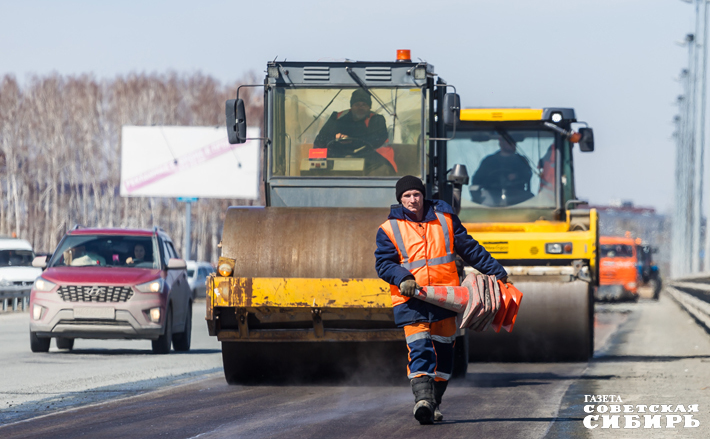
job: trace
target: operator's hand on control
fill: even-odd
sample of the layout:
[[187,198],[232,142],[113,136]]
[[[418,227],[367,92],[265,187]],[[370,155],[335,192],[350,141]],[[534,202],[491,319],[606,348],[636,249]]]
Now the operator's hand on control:
[[344,140],[348,139],[348,136],[344,134],[340,133],[337,133],[336,136],[336,140],[341,141],[339,140]]
[[422,287],[417,284],[416,280],[412,279],[407,279],[401,282],[399,286],[400,292],[403,296],[409,297],[413,297],[418,289],[422,289]]

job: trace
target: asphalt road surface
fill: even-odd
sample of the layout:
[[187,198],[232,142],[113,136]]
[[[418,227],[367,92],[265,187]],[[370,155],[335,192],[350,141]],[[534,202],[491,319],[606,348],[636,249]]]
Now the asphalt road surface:
[[[222,376],[217,342],[207,337],[205,326],[196,322],[193,334],[196,352],[158,356],[149,354],[150,342],[122,342],[119,348],[107,342],[77,342],[77,352],[65,353],[30,354],[25,315],[0,315],[0,341],[5,351],[0,366],[11,373],[0,377],[0,434],[1,438],[145,437],[198,438],[287,438],[336,437],[448,438],[631,437],[710,437],[710,336],[671,299],[663,295],[660,301],[643,300],[636,304],[614,304],[597,306],[596,356],[589,363],[517,364],[471,363],[465,380],[452,381],[442,403],[445,421],[434,426],[420,426],[410,413],[414,401],[407,381],[382,383],[370,375],[353,376],[346,382],[319,381],[307,383],[228,386]],[[663,413],[662,428],[623,428],[602,428],[601,417],[593,430],[583,426],[590,395],[612,395],[628,406],[665,404],[672,409],[698,404],[699,412]],[[699,426],[687,429],[681,421],[666,429],[666,415],[691,415]],[[12,338],[22,339],[15,349]]]

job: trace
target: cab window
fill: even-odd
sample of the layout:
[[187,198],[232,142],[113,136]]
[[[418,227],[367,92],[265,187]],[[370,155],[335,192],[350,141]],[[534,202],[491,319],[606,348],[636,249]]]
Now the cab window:
[[531,208],[552,208],[556,207],[555,192],[556,183],[555,170],[555,156],[558,150],[555,146],[555,134],[549,131],[530,129],[505,129],[501,128],[488,130],[458,130],[455,139],[447,143],[447,165],[449,169],[455,164],[466,164],[470,177],[468,185],[463,186],[461,208],[503,208],[512,206]]
[[300,177],[365,176],[376,177],[421,174],[423,127],[422,123],[424,95],[420,88],[371,88],[367,91],[361,88],[276,88],[272,95],[274,110],[273,151],[271,159],[271,171],[274,176]]
[[617,244],[601,244],[601,257],[608,258],[628,258],[633,257],[633,249],[631,245]]

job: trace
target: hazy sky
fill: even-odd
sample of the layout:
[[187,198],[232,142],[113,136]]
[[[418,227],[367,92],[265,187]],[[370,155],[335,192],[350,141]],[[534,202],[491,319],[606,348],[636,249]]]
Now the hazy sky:
[[687,49],[678,44],[694,27],[694,6],[678,0],[466,0],[254,1],[132,1],[16,1],[0,0],[0,75],[11,73],[21,79],[32,73],[44,74],[54,71],[64,74],[93,73],[98,79],[131,72],[200,71],[227,82],[253,71],[261,78],[266,62],[275,58],[293,60],[344,59],[385,61],[395,57],[396,49],[411,49],[413,57],[435,64],[437,73],[457,87],[464,107],[499,106],[570,107],[595,130],[596,152],[575,154],[578,196],[595,204],[607,204],[613,200],[627,200],[667,212],[673,207],[675,154],[672,119],[679,109],[673,104],[682,90],[677,75],[687,63]]

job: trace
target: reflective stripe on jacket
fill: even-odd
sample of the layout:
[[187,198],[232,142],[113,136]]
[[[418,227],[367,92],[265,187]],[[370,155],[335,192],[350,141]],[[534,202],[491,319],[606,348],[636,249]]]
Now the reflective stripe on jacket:
[[[401,266],[411,272],[420,286],[436,285],[459,286],[459,279],[455,263],[454,236],[454,229],[451,214],[436,211],[436,220],[424,222],[416,222],[391,218],[380,226],[396,248],[400,256],[400,262]],[[406,302],[410,298],[400,295],[398,285],[390,285],[393,307]]]

